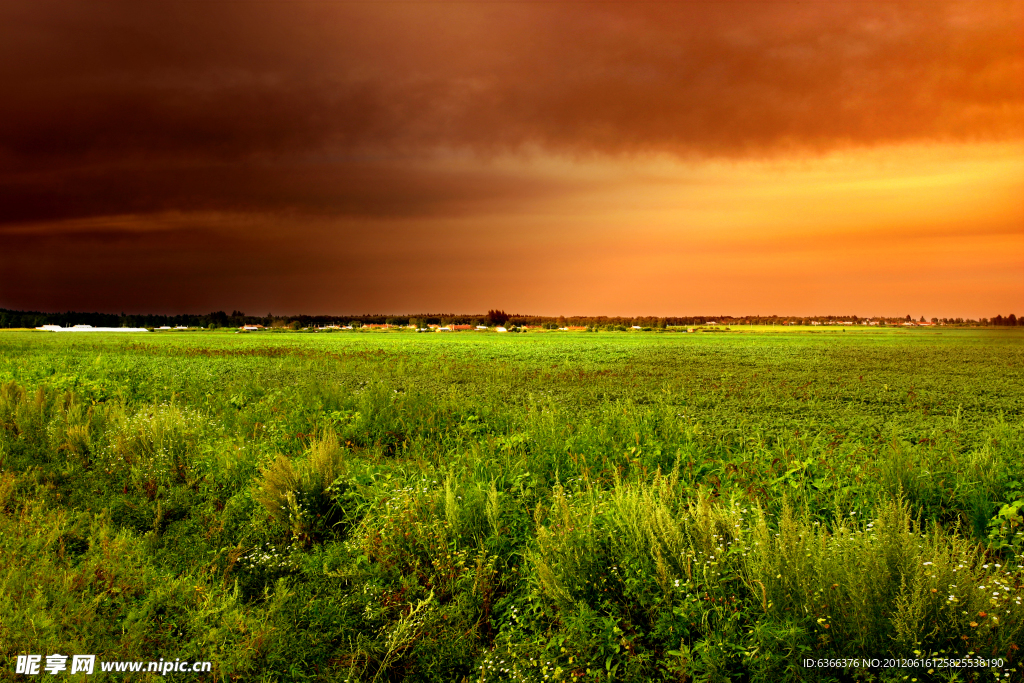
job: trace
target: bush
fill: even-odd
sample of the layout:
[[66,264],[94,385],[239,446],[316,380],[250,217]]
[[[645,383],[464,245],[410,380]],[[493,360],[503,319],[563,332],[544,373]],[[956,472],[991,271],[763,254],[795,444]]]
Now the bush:
[[343,522],[345,515],[339,501],[348,490],[342,479],[346,473],[343,454],[336,435],[332,432],[314,439],[305,456],[296,466],[285,455],[278,455],[271,465],[264,469],[256,498],[265,508],[274,522],[290,533],[292,539],[306,547],[337,531],[335,527]]

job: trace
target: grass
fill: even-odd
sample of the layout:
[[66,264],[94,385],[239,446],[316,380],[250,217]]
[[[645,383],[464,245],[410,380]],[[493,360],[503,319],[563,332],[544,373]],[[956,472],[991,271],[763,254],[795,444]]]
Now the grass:
[[[68,336],[29,332],[0,333],[0,671],[13,672],[17,654],[97,654],[101,660],[210,659],[215,680],[486,681],[588,681],[1019,680],[1022,627],[1021,511],[1024,507],[1024,337],[1017,330],[811,330],[688,334],[634,332],[422,335],[392,332],[237,335],[211,332]],[[1000,658],[1002,667],[921,666],[804,668],[804,658]]]

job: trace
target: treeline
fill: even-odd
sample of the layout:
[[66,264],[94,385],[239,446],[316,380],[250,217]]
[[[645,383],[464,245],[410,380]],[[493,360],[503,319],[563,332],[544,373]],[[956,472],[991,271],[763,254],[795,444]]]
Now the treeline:
[[[82,324],[97,327],[178,327],[230,328],[245,325],[304,328],[334,325],[482,325],[503,325],[541,327],[574,327],[587,328],[642,327],[659,328],[704,325],[712,322],[724,325],[766,325],[859,324],[900,325],[910,322],[926,323],[924,316],[916,321],[910,316],[890,318],[884,317],[862,318],[855,315],[799,316],[708,316],[542,316],[510,314],[500,310],[491,310],[484,314],[437,313],[408,315],[366,314],[354,316],[322,315],[256,316],[235,310],[230,313],[219,311],[203,314],[182,314],[176,315],[72,312],[56,313],[0,309],[0,328],[32,328],[47,325],[73,326]],[[1011,313],[1007,316],[998,315],[990,319],[930,318],[932,324],[956,325],[1024,326],[1024,320]]]

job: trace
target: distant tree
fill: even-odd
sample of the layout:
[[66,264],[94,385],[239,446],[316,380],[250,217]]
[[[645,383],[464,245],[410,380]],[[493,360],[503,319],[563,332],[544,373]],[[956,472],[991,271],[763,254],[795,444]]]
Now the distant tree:
[[1007,324],[1011,326],[1015,326],[1018,325],[1018,321],[1016,315],[1011,313],[1007,318]]
[[908,313],[905,318],[905,321],[910,322],[912,321],[912,318]]
[[926,322],[925,317],[922,315],[920,318],[919,322],[923,323]]
[[494,310],[488,310],[486,318],[489,325],[504,325],[512,316],[499,309]]

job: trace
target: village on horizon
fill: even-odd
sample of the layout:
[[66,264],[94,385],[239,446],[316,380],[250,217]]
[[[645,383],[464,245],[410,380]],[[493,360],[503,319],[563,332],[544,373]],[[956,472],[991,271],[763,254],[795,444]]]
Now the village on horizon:
[[0,310],[0,328],[31,329],[58,332],[130,332],[208,330],[233,330],[244,333],[271,331],[329,332],[355,330],[399,330],[425,332],[621,331],[663,331],[690,332],[759,327],[808,327],[829,326],[890,327],[982,326],[1013,327],[1023,324],[1015,314],[997,315],[992,318],[924,318],[879,316],[867,318],[856,316],[702,316],[682,317],[540,316],[509,314],[500,310],[490,310],[485,315],[429,314],[398,316],[380,314],[357,316],[249,316],[237,310],[230,315],[221,311],[203,315],[136,315],[92,313],[47,313]]

